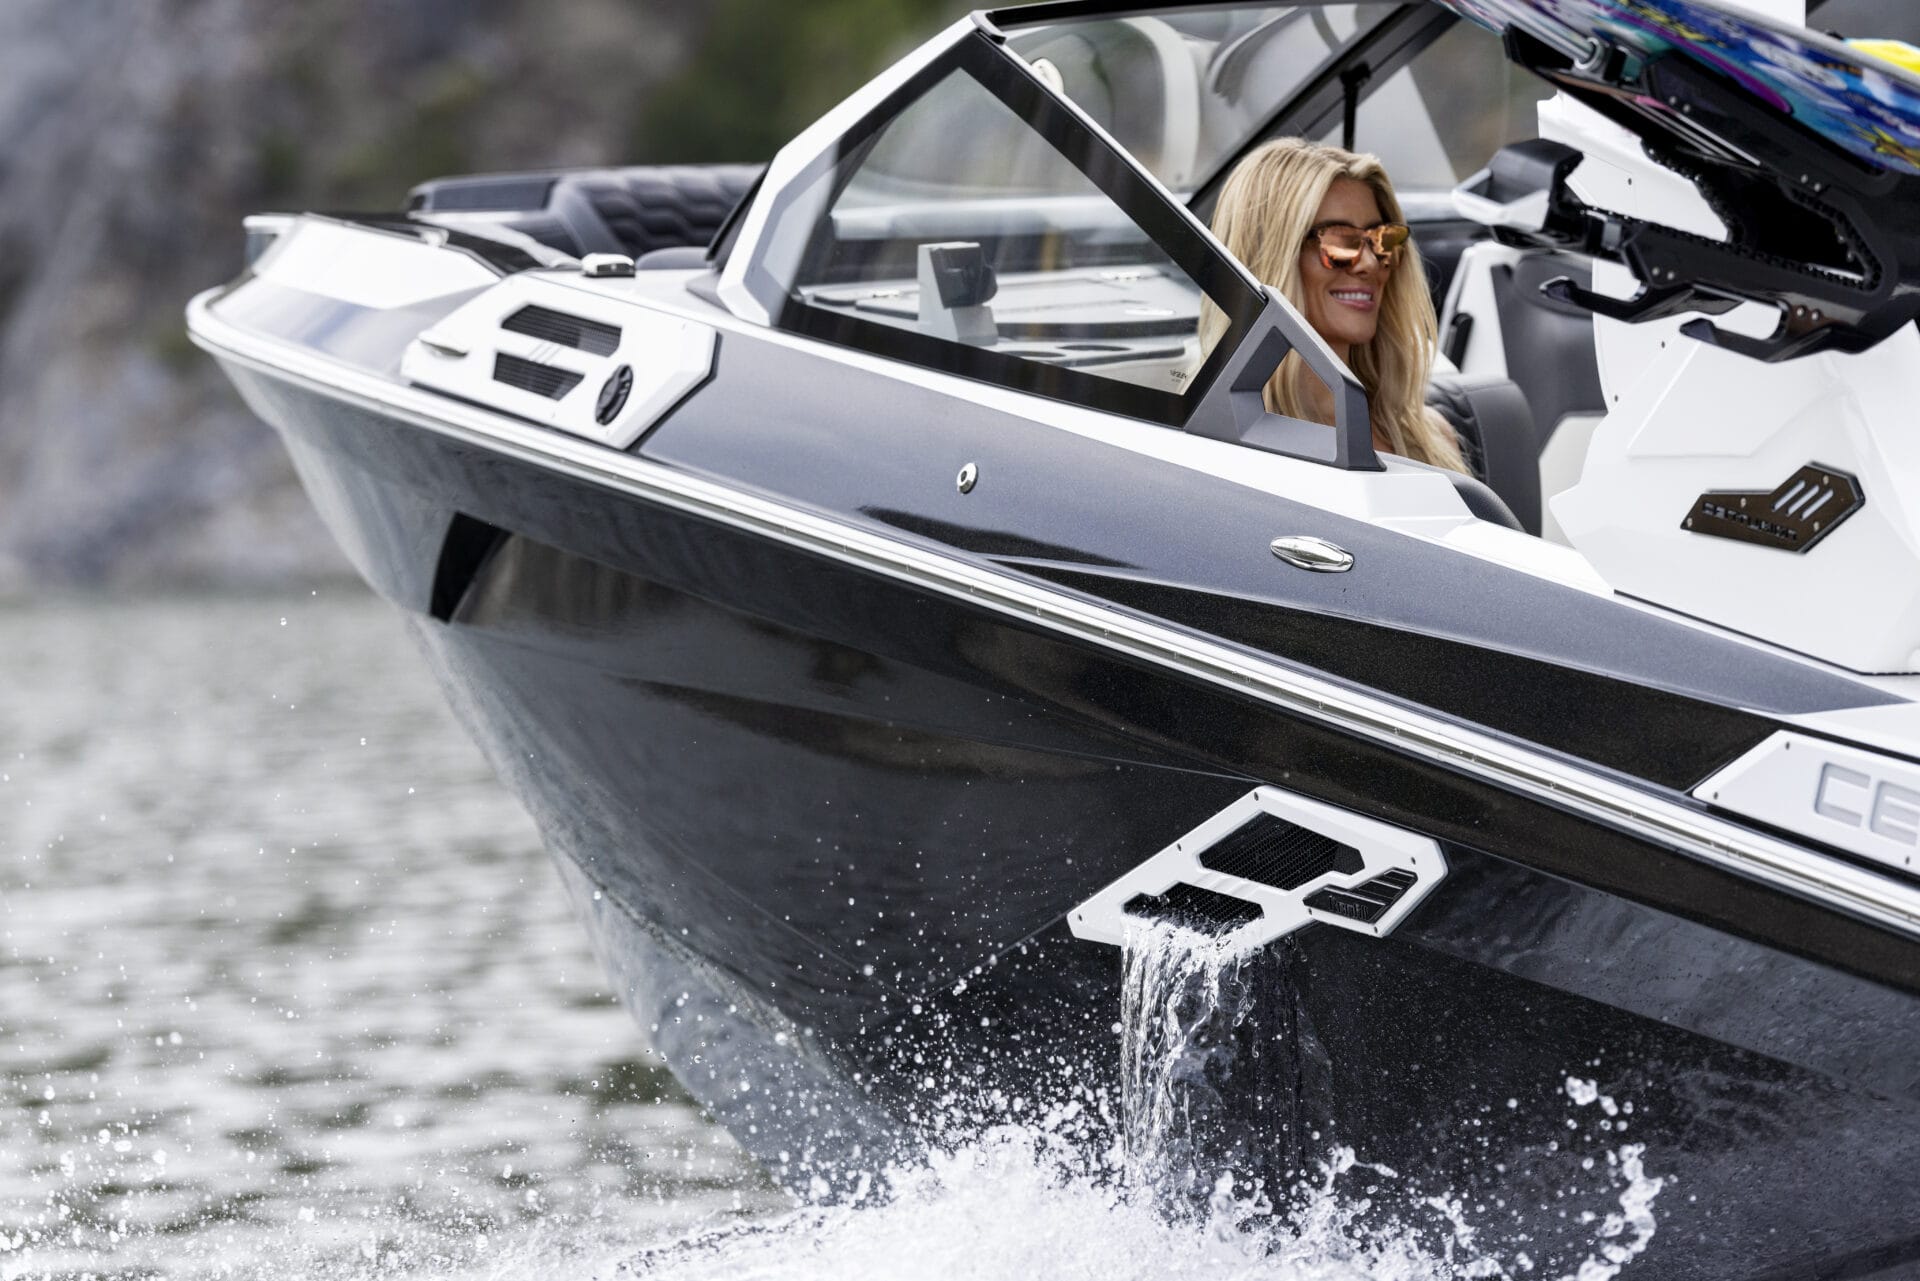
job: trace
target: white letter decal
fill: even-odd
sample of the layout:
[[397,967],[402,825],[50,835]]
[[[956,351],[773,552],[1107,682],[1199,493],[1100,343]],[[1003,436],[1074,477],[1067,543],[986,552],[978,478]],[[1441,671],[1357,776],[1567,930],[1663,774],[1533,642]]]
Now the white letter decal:
[[1920,844],[1920,793],[1888,782],[1882,782],[1875,795],[1870,830],[1877,835],[1911,846]]
[[1835,782],[1857,788],[1865,792],[1870,782],[1869,775],[1830,763],[1822,765],[1813,807],[1816,813],[1851,826],[1861,826],[1862,814],[1842,807],[1829,801],[1827,797],[1830,783]]

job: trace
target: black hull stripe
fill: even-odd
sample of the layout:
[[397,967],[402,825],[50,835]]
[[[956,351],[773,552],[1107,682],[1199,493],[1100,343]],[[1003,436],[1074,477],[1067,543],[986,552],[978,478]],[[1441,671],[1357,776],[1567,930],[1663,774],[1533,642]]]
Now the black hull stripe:
[[1523,656],[1347,617],[1306,611],[1131,577],[1052,565],[1029,565],[1027,572],[1145,614],[1245,644],[1256,651],[1353,681],[1684,793],[1783,727],[1768,718]]

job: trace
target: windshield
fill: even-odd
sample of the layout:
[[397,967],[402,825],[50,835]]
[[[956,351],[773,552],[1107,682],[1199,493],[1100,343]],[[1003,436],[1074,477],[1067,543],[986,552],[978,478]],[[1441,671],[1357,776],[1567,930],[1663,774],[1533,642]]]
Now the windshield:
[[1198,333],[1202,290],[1123,209],[1039,131],[965,70],[953,70],[887,124],[842,178],[822,177],[820,192],[841,189],[814,230],[790,296],[826,316],[852,318],[1047,366],[1183,397],[1200,356]]
[[1392,2],[1257,8],[1187,9],[1158,14],[1057,23],[1012,31],[1008,43],[1045,80],[1069,97],[1173,192],[1189,193],[1239,150],[1284,105],[1351,46],[1402,6]]

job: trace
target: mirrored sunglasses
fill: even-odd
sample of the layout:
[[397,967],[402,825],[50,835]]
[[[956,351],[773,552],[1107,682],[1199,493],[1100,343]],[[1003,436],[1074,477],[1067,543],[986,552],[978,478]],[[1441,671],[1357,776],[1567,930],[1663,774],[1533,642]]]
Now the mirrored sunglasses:
[[1349,270],[1359,264],[1362,248],[1369,247],[1382,267],[1392,268],[1400,250],[1409,242],[1410,228],[1402,224],[1381,224],[1362,229],[1343,222],[1314,227],[1309,233],[1308,244],[1317,244],[1323,266],[1330,270]]

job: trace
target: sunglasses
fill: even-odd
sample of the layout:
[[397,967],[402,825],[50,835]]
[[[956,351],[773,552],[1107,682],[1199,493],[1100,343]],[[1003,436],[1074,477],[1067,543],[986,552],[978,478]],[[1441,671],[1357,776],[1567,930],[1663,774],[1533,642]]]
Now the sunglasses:
[[1330,270],[1350,270],[1359,264],[1363,248],[1371,248],[1376,259],[1383,268],[1392,268],[1399,252],[1410,241],[1411,229],[1403,224],[1379,224],[1366,229],[1343,223],[1330,223],[1312,228],[1308,234],[1308,244],[1317,244],[1322,265]]

